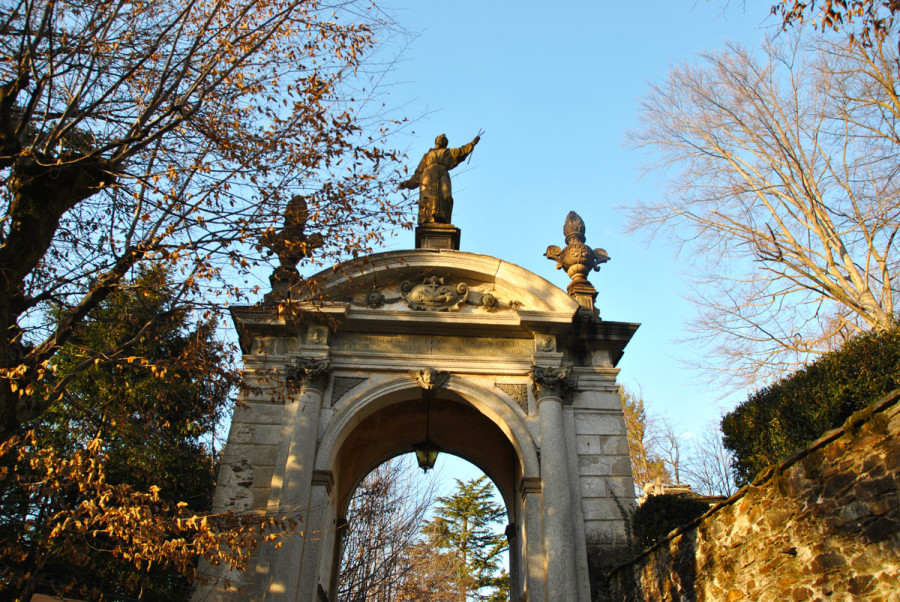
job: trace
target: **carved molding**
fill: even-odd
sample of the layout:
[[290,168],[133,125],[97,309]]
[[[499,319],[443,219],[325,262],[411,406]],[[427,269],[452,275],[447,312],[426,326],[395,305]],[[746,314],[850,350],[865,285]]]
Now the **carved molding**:
[[469,292],[468,286],[462,282],[455,284],[448,278],[433,276],[424,277],[423,283],[417,284],[407,281],[401,284],[401,295],[411,309],[419,311],[449,311],[458,307],[467,300]]
[[333,384],[331,398],[331,404],[332,406],[349,392],[364,382],[368,381],[368,378],[362,377],[335,377],[333,380]]
[[519,486],[520,494],[523,500],[524,501],[528,495],[535,494],[540,494],[542,491],[542,482],[540,477],[523,477],[520,482]]
[[490,313],[505,310],[517,311],[523,304],[519,301],[513,300],[504,303],[490,292],[480,293],[480,297],[476,292],[477,300],[470,299],[466,302],[479,307]]
[[536,352],[545,353],[551,353],[556,352],[556,338],[552,335],[545,335],[541,334],[535,336],[535,348]]
[[536,398],[539,404],[542,398],[551,397],[565,399],[577,387],[577,378],[571,375],[569,367],[552,367],[532,366],[532,379],[535,386]]
[[330,495],[334,484],[333,472],[326,470],[314,470],[311,482],[312,487],[319,486],[325,487],[326,491],[326,494]]
[[527,415],[529,411],[528,404],[527,384],[522,384],[495,383],[496,388],[504,392],[520,406]]
[[325,326],[314,326],[309,328],[307,335],[307,344],[314,345],[326,345],[328,337],[329,329]]

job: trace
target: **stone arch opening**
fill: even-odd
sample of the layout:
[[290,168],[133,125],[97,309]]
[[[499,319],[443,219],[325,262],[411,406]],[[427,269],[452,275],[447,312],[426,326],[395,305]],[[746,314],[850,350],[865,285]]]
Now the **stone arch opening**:
[[[515,430],[525,431],[523,425],[508,424],[507,420],[515,418],[515,413],[493,394],[458,382],[448,383],[446,388],[429,391],[430,401],[426,399],[425,391],[407,380],[401,390],[383,382],[376,393],[364,393],[343,403],[337,414],[347,416],[344,421],[336,416],[333,432],[325,434],[318,469],[331,475],[334,480],[330,497],[334,511],[333,524],[346,524],[347,509],[354,491],[373,469],[390,459],[413,451],[413,446],[428,437],[447,454],[455,455],[471,463],[485,473],[500,493],[507,513],[507,535],[510,544],[509,565],[512,592],[521,595],[518,576],[522,553],[518,545],[522,505],[517,495],[527,471],[521,459],[524,455],[536,462],[536,455],[528,442],[515,444]],[[340,566],[342,531],[336,528],[332,546],[333,551],[329,577],[332,592],[336,592]]]
[[413,451],[413,446],[426,438],[426,421],[430,437],[444,452],[458,456],[472,463],[487,474],[496,485],[508,508],[514,508],[515,493],[523,477],[537,475],[537,454],[526,425],[514,409],[495,394],[453,377],[445,387],[431,392],[432,401],[426,402],[424,391],[408,378],[392,382],[385,382],[348,400],[335,408],[336,414],[329,429],[323,437],[316,468],[321,471],[329,471],[333,477],[335,510],[343,512],[354,489],[368,472],[391,457]]
[[[371,599],[376,600],[411,599],[419,593],[453,591],[457,583],[448,552],[460,542],[454,539],[449,548],[435,547],[433,539],[422,528],[438,514],[437,496],[455,496],[460,490],[451,477],[456,477],[467,487],[484,488],[485,498],[478,503],[491,502],[501,514],[486,525],[487,530],[502,541],[509,541],[508,517],[509,509],[502,499],[495,483],[476,466],[454,455],[442,452],[435,470],[425,473],[419,468],[414,454],[402,453],[377,466],[360,481],[350,494],[349,505],[343,514],[347,520],[338,530],[340,548],[336,563],[337,579],[331,600]],[[494,568],[488,571],[495,577],[502,571],[511,574],[510,552],[506,551],[498,557],[493,558]],[[472,549],[475,554],[497,553],[492,547]]]
[[380,409],[358,422],[345,438],[335,456],[332,471],[334,477],[336,510],[345,512],[350,496],[358,484],[372,469],[393,457],[414,451],[412,446],[426,439],[426,421],[430,439],[446,453],[455,455],[472,463],[487,474],[496,485],[508,507],[513,507],[515,485],[523,473],[514,448],[507,437],[496,424],[464,400],[452,394],[440,396],[429,402],[414,398],[392,404]]

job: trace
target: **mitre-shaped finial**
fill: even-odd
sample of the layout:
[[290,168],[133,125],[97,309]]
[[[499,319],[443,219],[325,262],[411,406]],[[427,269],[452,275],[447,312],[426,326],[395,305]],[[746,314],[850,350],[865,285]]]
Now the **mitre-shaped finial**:
[[548,247],[544,255],[548,258],[557,262],[557,269],[564,269],[572,280],[567,289],[568,293],[572,296],[583,306],[593,310],[597,294],[596,290],[586,278],[591,270],[599,271],[601,264],[607,262],[610,258],[606,251],[602,249],[593,249],[585,244],[585,224],[581,217],[574,211],[570,211],[566,218],[563,230],[567,246],[562,248],[552,245]]
[[308,205],[304,197],[300,195],[295,195],[285,208],[283,229],[276,232],[273,228],[266,231],[261,238],[261,245],[269,249],[270,254],[275,253],[279,260],[279,265],[274,271],[270,279],[274,291],[279,290],[285,290],[298,281],[300,277],[296,267],[300,260],[311,255],[313,251],[323,245],[323,237],[320,233],[305,234],[305,229],[309,215]]

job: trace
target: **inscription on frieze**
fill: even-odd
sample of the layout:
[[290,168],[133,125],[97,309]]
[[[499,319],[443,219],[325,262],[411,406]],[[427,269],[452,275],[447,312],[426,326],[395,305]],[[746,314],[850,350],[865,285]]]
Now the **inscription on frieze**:
[[333,337],[332,350],[409,355],[457,355],[497,357],[523,356],[530,357],[533,352],[533,342],[529,339],[474,337],[462,337],[431,335],[424,336],[414,335],[391,336],[350,333],[335,333]]

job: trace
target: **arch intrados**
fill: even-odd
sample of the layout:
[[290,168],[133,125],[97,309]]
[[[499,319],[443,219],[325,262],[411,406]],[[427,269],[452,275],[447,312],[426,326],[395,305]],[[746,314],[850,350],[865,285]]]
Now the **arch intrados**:
[[[346,508],[351,494],[362,478],[378,465],[397,454],[412,451],[414,444],[424,440],[426,428],[426,403],[419,399],[408,399],[387,406],[359,421],[345,438],[336,457],[332,470],[337,488],[337,504],[339,509]],[[494,482],[508,506],[521,470],[515,450],[509,440],[492,421],[462,400],[443,397],[430,401],[430,439],[448,453],[464,458],[482,469]]]
[[[316,469],[332,471],[337,489],[336,501],[340,510],[345,510],[351,494],[366,475],[377,466],[395,456],[412,451],[412,445],[424,438],[424,409],[421,390],[413,380],[408,377],[382,381],[339,403],[330,427],[323,437]],[[497,487],[509,509],[513,508],[514,491],[518,477],[537,475],[537,455],[528,430],[520,413],[495,394],[461,378],[452,377],[445,387],[436,391],[432,407],[432,439],[447,452],[471,462],[487,474]],[[351,456],[350,448],[366,450],[365,457]],[[489,458],[486,454],[492,451],[500,457]],[[465,429],[451,427],[455,424],[468,425]]]

